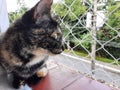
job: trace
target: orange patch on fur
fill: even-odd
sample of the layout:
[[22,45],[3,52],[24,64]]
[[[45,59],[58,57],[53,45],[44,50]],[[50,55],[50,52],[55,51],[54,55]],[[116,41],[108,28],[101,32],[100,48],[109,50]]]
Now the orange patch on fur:
[[45,68],[43,68],[37,72],[37,76],[40,77],[45,77],[47,75],[48,71],[48,69],[44,67]]

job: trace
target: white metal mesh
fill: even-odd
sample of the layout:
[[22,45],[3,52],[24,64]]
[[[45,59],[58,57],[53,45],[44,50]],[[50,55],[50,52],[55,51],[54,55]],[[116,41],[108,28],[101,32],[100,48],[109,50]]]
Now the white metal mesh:
[[[94,9],[94,1],[96,0],[59,0],[59,2],[54,4],[52,11],[53,13],[58,15],[61,26],[63,30],[64,37],[64,41],[66,48],[65,52],[60,56],[62,57],[57,59],[60,59],[58,60],[86,75],[89,75],[100,81],[104,81],[112,85],[117,85],[120,89],[120,28],[118,24],[116,28],[115,26],[108,21],[110,17],[114,14],[116,14],[120,13],[119,8],[120,10],[120,2],[118,1],[119,4],[114,7],[113,10],[107,10],[109,9],[109,5],[108,4],[109,0],[98,0],[97,5],[97,10],[95,14]],[[94,43],[96,44],[96,48],[93,52],[91,48],[93,43]],[[79,1],[81,4],[77,6],[78,8],[76,8],[72,7]],[[78,9],[79,7],[87,9],[84,11],[78,11],[83,9]],[[94,34],[93,29],[94,27],[96,31],[96,35]],[[77,12],[83,13],[80,15],[76,15],[78,14]],[[112,0],[112,3],[114,3],[117,1]],[[96,55],[94,57],[93,55],[94,51]],[[119,16],[117,19],[120,20],[120,14]],[[73,21],[68,19],[71,17]],[[96,15],[96,20],[94,18],[95,16],[92,15]],[[66,3],[70,1],[70,4]],[[95,23],[95,26],[93,26],[93,23]],[[111,6],[113,5],[115,4],[111,4]],[[103,8],[103,6],[105,7],[107,8]],[[118,11],[118,13],[115,12]],[[117,18],[112,18],[115,19]],[[95,67],[94,65],[95,62]]]

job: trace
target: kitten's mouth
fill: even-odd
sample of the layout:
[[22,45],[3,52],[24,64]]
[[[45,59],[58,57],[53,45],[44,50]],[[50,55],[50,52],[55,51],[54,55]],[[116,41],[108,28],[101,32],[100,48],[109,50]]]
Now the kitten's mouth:
[[58,54],[62,53],[63,50],[61,49],[57,49],[50,51],[54,54]]
[[50,50],[51,53],[54,54],[59,54],[63,52],[64,51],[64,47],[62,46],[61,48],[51,49]]

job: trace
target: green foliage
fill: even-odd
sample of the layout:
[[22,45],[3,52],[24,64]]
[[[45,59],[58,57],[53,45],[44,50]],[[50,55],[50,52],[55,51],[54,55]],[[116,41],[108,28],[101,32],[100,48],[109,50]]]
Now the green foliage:
[[[80,57],[87,57],[88,59],[88,61],[90,57],[88,53],[83,52],[79,51],[73,51],[75,52],[73,53],[69,50],[65,50],[64,52],[68,53],[69,54],[73,54],[74,56],[74,53],[79,56]],[[96,56],[96,60],[99,61],[107,63],[113,63],[115,61],[113,59],[103,58],[105,57]],[[120,64],[120,61],[117,62]],[[112,64],[115,65],[117,64]]]
[[87,34],[82,35],[82,43],[81,43],[86,49],[90,51],[91,47],[91,43],[93,42],[93,38],[92,37],[89,33]]
[[[86,52],[85,49],[88,49],[86,50],[91,51],[91,44],[93,40],[92,36],[88,33],[86,34],[84,34],[80,36],[82,37],[77,39],[79,40],[73,39],[70,41],[74,42],[74,46],[78,46],[74,49],[78,51],[79,50],[85,52]],[[84,48],[83,49],[83,47],[84,47]]]
[[[112,2],[106,3],[108,4],[108,8],[107,12],[108,12],[106,16],[107,16],[108,20],[107,18],[107,24],[109,24],[105,26],[101,29],[103,30],[98,31],[97,36],[98,39],[100,40],[107,41],[118,35],[118,32],[120,32],[120,2],[115,2],[117,3],[110,1]],[[112,41],[116,42],[120,42],[120,37],[116,38]],[[110,28],[111,27],[113,28]]]
[[52,7],[55,8],[56,13],[63,19],[64,19],[65,22],[69,22],[70,25],[71,23],[71,22],[75,21],[75,20],[84,14],[86,10],[86,7],[82,5],[82,4],[81,0],[65,0],[65,4],[64,5],[60,3],[57,5],[56,4]]
[[8,13],[10,21],[10,23],[12,23],[17,19],[21,17],[25,12],[27,9],[28,8],[22,8],[16,11],[17,12],[12,12]]
[[111,6],[115,5],[117,1],[113,0],[107,0],[106,5],[107,6]]
[[108,8],[108,19],[107,23],[112,27],[116,29],[119,28],[120,28],[120,2],[116,3],[115,4],[111,6],[111,4]]
[[[97,39],[103,41],[107,41],[113,38],[113,37],[117,36],[117,32],[113,30],[109,29],[104,29],[97,32]],[[118,40],[118,38],[115,38],[113,41],[117,42]]]
[[17,5],[18,3],[19,7],[15,12],[12,12],[8,13],[9,19],[10,19],[10,23],[13,23],[14,21],[22,16],[28,8],[26,7],[24,1],[22,0],[18,0]]
[[[116,47],[120,45],[116,45],[119,44],[120,42],[120,37],[115,37],[118,36],[118,32],[120,32],[120,2],[114,2],[111,0],[112,1],[107,3],[108,7],[107,11],[108,13],[106,15],[108,19],[107,20],[107,24],[109,24],[105,26],[102,28],[103,29],[97,32],[97,36],[98,40],[103,41],[100,43],[105,43],[107,41],[113,40],[109,43],[106,43],[108,44],[103,47],[110,53],[110,54],[116,58],[120,58],[120,53],[119,55],[120,51],[120,47]],[[99,56],[110,58],[113,59],[107,52],[106,54],[104,49],[99,50],[97,53]],[[97,47],[99,48],[100,46],[98,45]],[[115,42],[116,44],[115,46],[114,44]]]

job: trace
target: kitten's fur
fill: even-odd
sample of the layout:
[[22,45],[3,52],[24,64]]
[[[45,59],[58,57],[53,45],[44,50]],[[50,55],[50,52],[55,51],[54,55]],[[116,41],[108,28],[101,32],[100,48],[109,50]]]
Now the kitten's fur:
[[13,82],[13,86],[18,89],[21,82],[33,84],[37,81],[36,80],[40,79],[41,78],[37,76],[37,72],[38,72],[44,67],[46,67],[45,62],[47,59],[50,53],[54,54],[58,54],[62,52],[62,33],[59,25],[53,17],[52,19],[50,12],[51,6],[53,1],[51,0],[41,0],[31,9],[28,11],[19,19],[11,26],[8,29],[0,41],[0,62],[1,64],[7,71],[8,72],[12,73],[14,78]]

